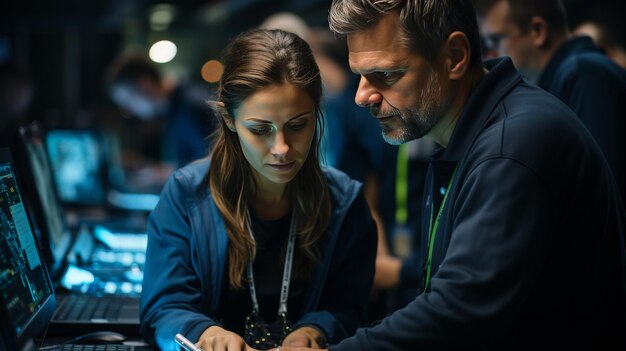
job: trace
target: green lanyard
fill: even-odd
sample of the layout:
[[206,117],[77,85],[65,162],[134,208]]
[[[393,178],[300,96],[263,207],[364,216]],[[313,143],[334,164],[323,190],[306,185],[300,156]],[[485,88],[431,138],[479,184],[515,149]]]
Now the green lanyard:
[[408,164],[409,160],[409,153],[407,143],[399,145],[397,159],[396,177],[395,198],[396,202],[395,221],[397,225],[405,225],[407,221],[408,215],[407,197],[408,191],[408,172],[409,168]]
[[456,166],[454,171],[450,180],[443,199],[441,204],[439,208],[437,216],[433,225],[434,201],[433,197],[433,205],[431,206],[429,226],[428,256],[427,257],[426,266],[425,281],[423,291],[425,291],[430,281],[431,270],[432,258],[434,247],[434,242],[442,213],[445,204],[449,194],[451,190],[452,183],[454,179],[458,166]]

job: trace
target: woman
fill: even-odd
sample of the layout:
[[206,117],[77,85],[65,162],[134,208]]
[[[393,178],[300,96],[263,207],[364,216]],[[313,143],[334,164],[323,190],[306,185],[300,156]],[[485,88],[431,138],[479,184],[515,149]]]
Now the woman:
[[306,346],[318,348],[351,335],[364,319],[364,309],[372,283],[376,250],[376,229],[362,194],[360,184],[335,170],[320,168],[319,151],[322,118],[320,109],[321,81],[318,68],[307,44],[294,34],[278,30],[255,30],[241,35],[230,44],[223,58],[224,70],[219,89],[219,101],[215,103],[221,117],[210,158],[196,162],[176,172],[165,187],[158,205],[150,216],[148,228],[149,238],[141,308],[142,334],[162,350],[175,349],[174,334],[181,333],[204,350],[246,350],[246,344],[253,349],[266,349],[281,346]]

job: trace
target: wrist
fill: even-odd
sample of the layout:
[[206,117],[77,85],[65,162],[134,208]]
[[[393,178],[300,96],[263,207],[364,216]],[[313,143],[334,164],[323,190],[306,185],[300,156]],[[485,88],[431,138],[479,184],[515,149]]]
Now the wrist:
[[[317,348],[326,345],[326,340],[325,333],[321,329],[316,326],[312,325],[305,325],[297,327],[297,328],[291,332],[306,336],[306,338],[313,342],[313,343],[317,344]],[[315,346],[312,343],[311,346]]]
[[403,263],[401,259],[391,256],[380,256],[376,258],[375,268],[376,266],[374,285],[375,289],[388,289],[398,286],[401,280],[401,272]]

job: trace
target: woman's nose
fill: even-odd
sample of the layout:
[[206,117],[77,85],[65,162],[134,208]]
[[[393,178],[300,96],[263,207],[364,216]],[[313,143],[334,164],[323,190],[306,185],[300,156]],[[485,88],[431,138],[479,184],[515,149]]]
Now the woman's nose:
[[276,156],[281,156],[285,155],[288,151],[289,147],[285,139],[285,137],[284,133],[279,131],[280,132],[277,132],[270,150],[271,153]]

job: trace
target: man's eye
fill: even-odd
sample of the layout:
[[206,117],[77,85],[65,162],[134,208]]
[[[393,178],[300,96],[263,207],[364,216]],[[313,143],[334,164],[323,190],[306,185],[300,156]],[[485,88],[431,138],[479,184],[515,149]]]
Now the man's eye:
[[387,84],[389,84],[393,83],[399,78],[400,74],[397,72],[380,72],[379,75],[381,81]]

